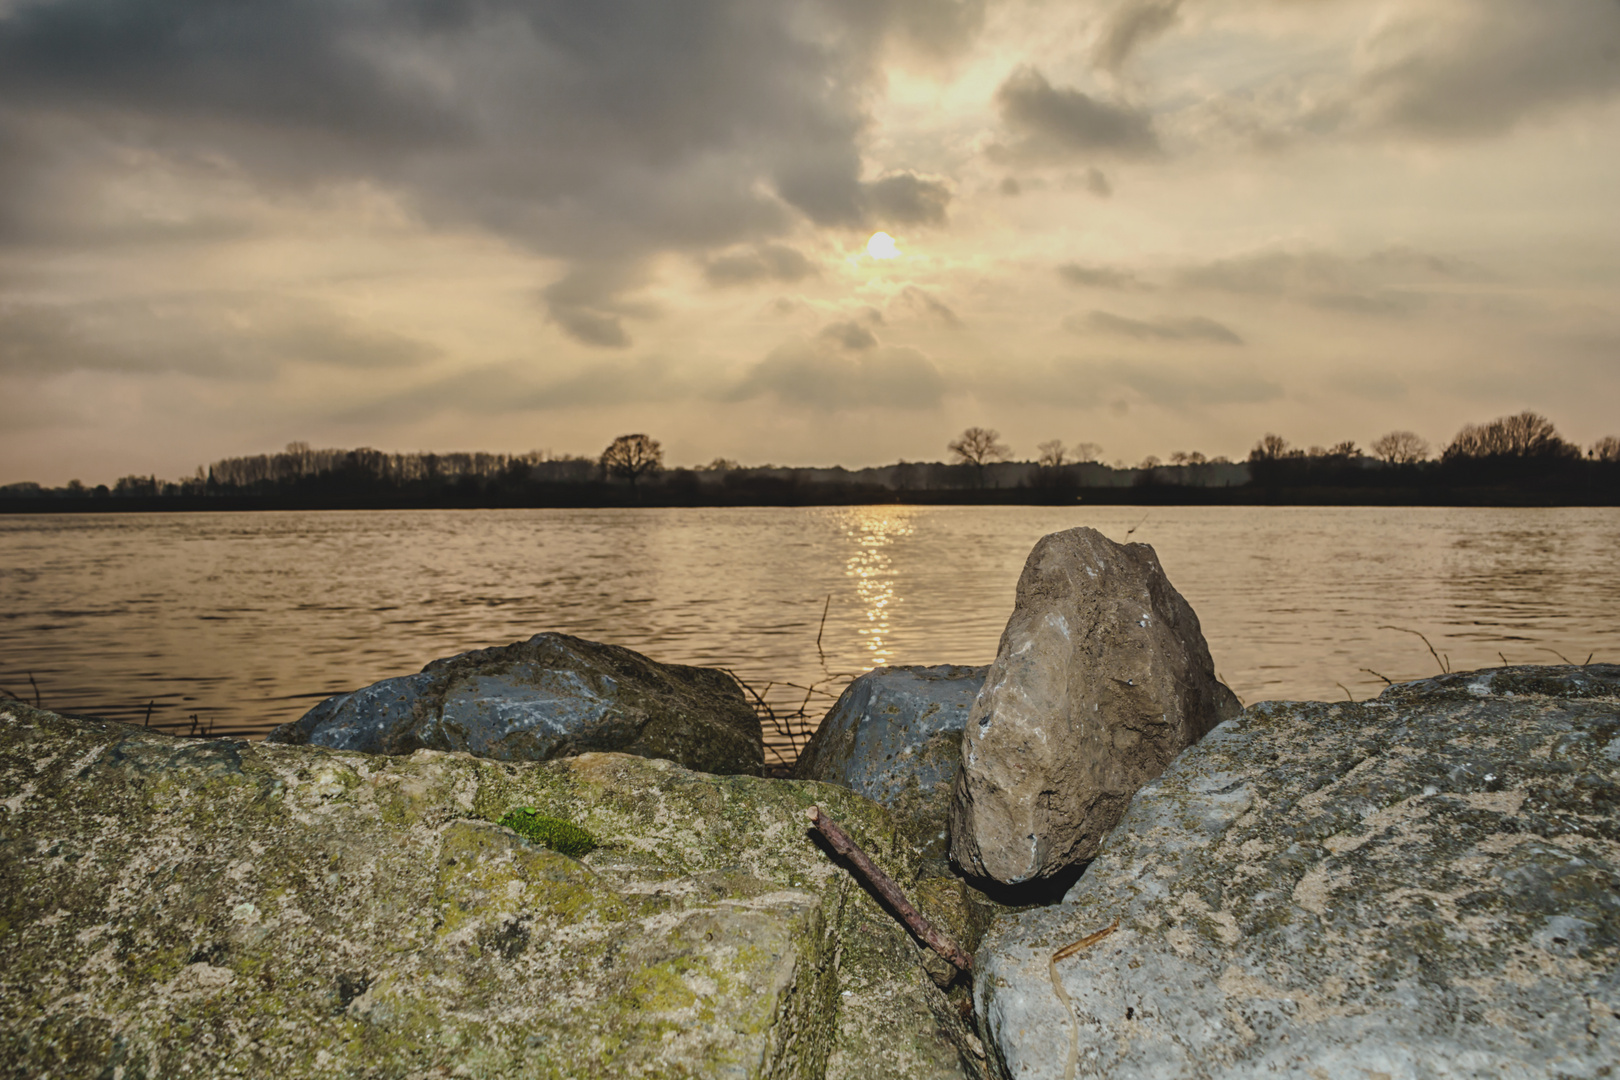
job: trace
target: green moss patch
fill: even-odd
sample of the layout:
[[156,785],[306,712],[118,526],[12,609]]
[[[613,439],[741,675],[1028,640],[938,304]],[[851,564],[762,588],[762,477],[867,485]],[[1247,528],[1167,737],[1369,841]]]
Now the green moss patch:
[[528,806],[510,810],[497,823],[512,830],[561,854],[577,858],[587,854],[599,846],[598,841],[587,831],[567,821],[542,815]]

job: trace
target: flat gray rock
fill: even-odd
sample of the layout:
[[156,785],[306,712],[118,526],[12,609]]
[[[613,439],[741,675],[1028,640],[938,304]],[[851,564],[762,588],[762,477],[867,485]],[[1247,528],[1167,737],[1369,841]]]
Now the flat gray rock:
[[987,666],[940,665],[880,667],[852,681],[825,718],[798,761],[795,777],[839,784],[881,804],[913,823],[926,858],[942,864],[947,854],[951,787],[959,770],[962,733],[970,709],[988,670]]
[[[976,955],[976,1007],[995,1068],[1020,1080],[1253,1077],[1519,1080],[1610,1076],[1620,1056],[1620,665],[1482,670],[1394,687],[1363,703],[1261,703],[1216,729],[1136,795],[1128,814],[1061,905],[997,921]],[[1117,930],[1063,957],[1064,948],[1117,923]]]
[[408,754],[419,748],[464,752],[499,760],[543,760],[588,752],[614,751],[672,760],[684,767],[719,774],[760,774],[764,760],[761,724],[732,677],[716,669],[659,663],[629,649],[545,632],[523,642],[432,661],[418,674],[393,678],[323,701],[298,721],[274,729],[266,741],[320,746],[378,754]]
[[1232,692],[1217,681],[1196,614],[1165,577],[1151,546],[1115,543],[1093,529],[1078,528],[1042,537],[1029,555],[1017,586],[1016,602],[994,662],[966,725],[951,825],[951,856],[968,873],[1012,884],[1056,877],[1091,858],[1141,785],[1159,774],[1178,752],[1241,708]]

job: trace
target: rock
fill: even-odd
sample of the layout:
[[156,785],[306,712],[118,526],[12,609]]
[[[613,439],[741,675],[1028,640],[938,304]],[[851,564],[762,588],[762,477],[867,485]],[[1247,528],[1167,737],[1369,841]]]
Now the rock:
[[989,668],[985,666],[939,665],[877,668],[852,681],[826,716],[797,763],[796,777],[840,784],[879,803],[912,824],[926,856],[943,873],[947,852],[951,786],[960,767],[962,732],[969,711]]
[[1195,614],[1165,576],[1151,547],[1141,544],[1117,545],[1091,528],[1077,528],[1043,537],[1030,553],[1017,587],[1016,603],[988,677],[973,706],[962,746],[963,767],[955,786],[951,855],[966,872],[1010,884],[1058,876],[1093,856],[1140,786],[1160,773],[1176,754],[1241,708],[1234,695],[1218,681]]
[[[882,1075],[918,1080],[979,1075],[970,1034],[916,964],[910,939],[806,833],[803,812],[817,802],[899,879],[908,882],[916,861],[882,807],[833,785],[690,772],[667,761],[607,752],[521,764],[426,750],[392,758],[307,746],[176,739],[114,722],[77,722],[9,702],[0,712],[0,926],[7,947],[0,975],[0,1057],[17,1076],[140,1076],[595,1077],[822,1077],[833,1061],[879,1063]],[[494,823],[520,806],[585,830],[599,846],[575,860]]]
[[[1137,794],[1126,817],[1060,906],[998,920],[976,956],[978,1012],[1000,1074],[1024,1080],[1247,1077],[1568,1078],[1610,1076],[1620,1050],[1620,665],[1475,671],[1393,688],[1363,703],[1261,703],[1218,728]],[[1053,964],[1054,951],[1117,922],[1118,931]]]
[[387,679],[351,693],[328,698],[296,722],[276,728],[266,741],[320,746],[378,754],[407,754],[419,748],[464,752],[499,760],[542,760],[593,751],[615,751],[672,760],[690,769],[720,774],[760,774],[764,762],[761,724],[732,677],[716,669],[659,663],[631,650],[555,633],[541,633],[524,642],[465,653],[429,663],[420,674]]

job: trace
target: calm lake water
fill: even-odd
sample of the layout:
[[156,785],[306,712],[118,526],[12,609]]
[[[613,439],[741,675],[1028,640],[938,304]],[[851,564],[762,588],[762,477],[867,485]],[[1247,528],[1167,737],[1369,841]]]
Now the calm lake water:
[[[1199,614],[1219,672],[1243,700],[1373,696],[1384,683],[1365,668],[1398,681],[1433,674],[1438,666],[1420,638],[1385,626],[1421,631],[1455,669],[1517,663],[1620,659],[1620,509],[1152,508],[1079,506],[333,512],[0,517],[0,687],[31,699],[30,673],[46,707],[136,721],[186,729],[193,714],[219,732],[258,733],[298,717],[319,698],[418,669],[437,657],[557,630],[630,647],[663,661],[728,667],[784,710],[802,704],[807,686],[836,694],[838,677],[881,665],[992,660],[1025,555],[1042,534],[1082,524],[1155,546],[1167,574]],[[812,696],[808,711],[819,717],[828,700]]]

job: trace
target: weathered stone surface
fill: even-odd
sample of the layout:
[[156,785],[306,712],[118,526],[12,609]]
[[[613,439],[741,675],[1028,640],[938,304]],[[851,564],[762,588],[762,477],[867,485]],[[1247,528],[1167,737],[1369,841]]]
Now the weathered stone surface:
[[[977,1005],[1000,1072],[1026,1080],[1080,1076],[1109,1078],[1386,1077],[1392,1080],[1612,1076],[1620,1056],[1620,666],[1478,671],[1395,687],[1364,703],[1261,703],[1215,730],[1137,794],[1125,819],[1060,906],[997,921],[978,953]],[[1118,931],[1054,964],[1055,951],[1117,921]]]
[[[427,750],[394,758],[303,746],[175,739],[112,722],[76,721],[9,703],[0,713],[0,1058],[17,1076],[476,1077],[823,1077],[831,1055],[886,1062],[886,1074],[916,1079],[978,1074],[955,1050],[972,1043],[918,968],[910,941],[806,832],[803,810],[819,802],[901,881],[909,881],[916,860],[883,808],[833,785],[694,773],[663,760],[597,752],[549,762],[511,763]],[[522,806],[587,829],[600,846],[578,860],[542,848],[493,822]],[[862,958],[839,947],[860,926],[868,944]]]
[[937,665],[876,668],[853,681],[828,713],[798,761],[796,776],[845,786],[889,808],[914,825],[926,857],[942,867],[947,854],[951,787],[959,770],[963,728],[974,699],[987,674],[988,666]]
[[313,745],[378,754],[407,754],[419,748],[464,752],[500,760],[542,760],[593,751],[614,751],[668,759],[688,768],[720,774],[760,774],[764,760],[761,726],[734,679],[717,669],[657,663],[631,649],[545,632],[523,642],[432,661],[418,674],[393,678],[323,701],[298,721],[275,729],[266,741]]
[[1155,776],[1186,746],[1241,709],[1233,693],[1217,681],[1196,615],[1166,578],[1151,547],[1141,544],[1118,545],[1091,528],[1078,528],[1042,537],[1031,552],[1017,586],[1016,604],[983,688],[973,706],[962,745],[962,768],[955,786],[951,855],[967,872],[1011,884],[1055,876],[1092,857],[1139,787]]

